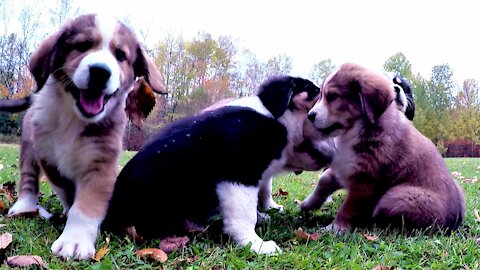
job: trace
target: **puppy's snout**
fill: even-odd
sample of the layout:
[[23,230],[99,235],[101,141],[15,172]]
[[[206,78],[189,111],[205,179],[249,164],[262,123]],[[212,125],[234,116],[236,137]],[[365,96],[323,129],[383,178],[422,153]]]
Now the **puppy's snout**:
[[105,88],[106,85],[112,73],[109,67],[106,65],[102,63],[97,63],[99,64],[94,64],[89,67],[90,77],[89,84],[89,88],[94,88],[101,89]]
[[315,122],[316,114],[315,112],[311,112],[307,114],[309,115],[307,116],[310,121],[310,122],[314,123]]

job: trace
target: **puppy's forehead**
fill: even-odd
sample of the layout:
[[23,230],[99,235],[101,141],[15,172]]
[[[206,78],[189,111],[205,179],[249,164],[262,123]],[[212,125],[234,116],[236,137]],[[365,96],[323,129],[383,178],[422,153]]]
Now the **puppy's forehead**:
[[99,14],[95,17],[96,25],[102,36],[102,38],[104,45],[112,40],[114,36],[118,31],[120,24],[118,20],[112,16]]

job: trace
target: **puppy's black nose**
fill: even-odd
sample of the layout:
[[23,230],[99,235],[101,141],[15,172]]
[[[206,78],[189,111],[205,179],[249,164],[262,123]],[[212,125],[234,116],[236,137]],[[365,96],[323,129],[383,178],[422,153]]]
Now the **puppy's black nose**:
[[309,120],[313,123],[315,122],[316,114],[315,112],[310,112],[307,117],[308,117]]
[[89,87],[90,88],[104,89],[108,80],[111,76],[111,72],[110,68],[106,65],[102,63],[96,63],[98,64],[93,64],[89,69],[90,74]]

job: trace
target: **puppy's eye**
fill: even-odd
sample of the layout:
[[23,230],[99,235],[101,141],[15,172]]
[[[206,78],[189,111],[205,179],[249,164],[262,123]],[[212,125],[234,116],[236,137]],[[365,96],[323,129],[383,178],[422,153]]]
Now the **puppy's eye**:
[[75,50],[79,51],[80,52],[85,52],[89,50],[93,45],[93,42],[88,40],[83,41],[79,42],[74,45]]
[[115,52],[115,56],[118,61],[121,62],[125,61],[127,59],[126,54],[125,52],[119,49],[116,49]]
[[338,94],[334,93],[328,93],[326,96],[326,98],[327,102],[331,102],[337,99],[338,98]]

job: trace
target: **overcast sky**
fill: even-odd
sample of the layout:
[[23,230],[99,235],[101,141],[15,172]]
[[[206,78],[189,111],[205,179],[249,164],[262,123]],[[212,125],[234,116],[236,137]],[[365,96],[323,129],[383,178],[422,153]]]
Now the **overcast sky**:
[[230,35],[242,49],[247,48],[254,52],[262,61],[283,52],[293,59],[293,75],[308,76],[313,64],[330,57],[336,66],[347,61],[357,62],[380,70],[386,59],[398,52],[403,52],[411,63],[413,71],[422,73],[424,77],[429,78],[432,67],[439,64],[448,63],[454,72],[454,79],[459,84],[468,78],[480,79],[480,9],[475,1],[456,0],[452,1],[400,0],[332,0],[328,1],[318,0],[273,1],[267,0],[216,1],[212,0],[171,0],[167,1],[125,0],[108,1],[100,0],[84,0],[75,2],[86,11],[113,13],[119,17],[128,16],[133,24],[149,30],[150,38],[157,41],[168,33],[182,34],[185,39],[189,39],[202,30],[215,36],[221,35]]

